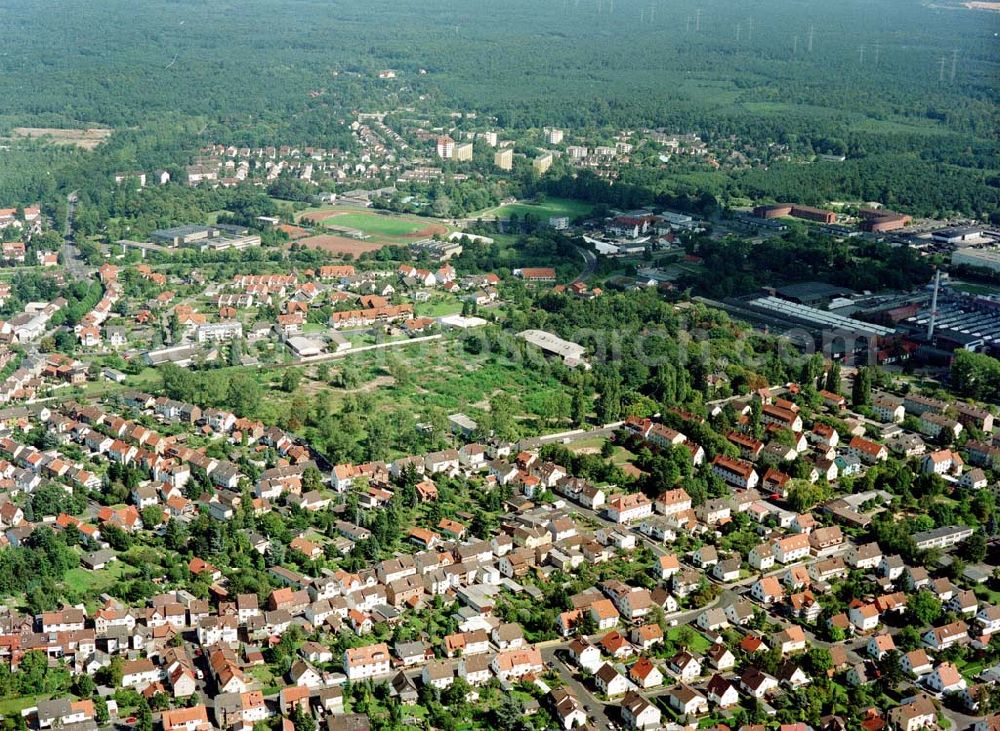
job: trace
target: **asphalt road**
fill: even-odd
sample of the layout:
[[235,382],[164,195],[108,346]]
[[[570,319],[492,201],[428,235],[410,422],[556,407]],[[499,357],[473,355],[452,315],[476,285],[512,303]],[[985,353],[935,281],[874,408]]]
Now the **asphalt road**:
[[597,261],[597,257],[595,253],[589,249],[579,245],[574,244],[574,246],[584,261],[585,268],[573,282],[584,282],[590,279],[593,275],[596,269]]
[[73,222],[75,215],[76,204],[78,200],[77,193],[73,192],[67,196],[67,212],[66,221],[63,233],[64,240],[63,249],[63,260],[70,277],[77,280],[87,279],[89,275],[81,254],[75,243],[73,231]]

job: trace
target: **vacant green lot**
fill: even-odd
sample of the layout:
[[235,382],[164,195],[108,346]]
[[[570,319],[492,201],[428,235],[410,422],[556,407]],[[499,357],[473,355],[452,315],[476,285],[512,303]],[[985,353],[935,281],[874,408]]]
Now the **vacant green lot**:
[[[436,410],[448,415],[460,411],[477,420],[488,410],[490,401],[503,391],[510,397],[513,419],[518,422],[523,433],[531,435],[568,427],[569,387],[558,380],[542,362],[519,363],[503,355],[474,355],[462,351],[459,344],[447,337],[441,340],[412,344],[402,348],[352,354],[330,364],[331,372],[350,369],[356,376],[356,387],[345,389],[314,381],[304,386],[308,393],[329,392],[333,407],[348,395],[362,393],[371,399],[370,408],[381,411],[406,411],[422,419]],[[261,375],[265,390],[260,415],[279,415],[287,412],[290,396],[267,383],[277,383],[281,372],[271,371]]]
[[590,214],[594,208],[592,204],[572,199],[554,198],[547,198],[540,202],[520,202],[485,211],[483,215],[491,215],[503,219],[507,219],[514,215],[522,218],[526,215],[531,215],[541,220],[547,221],[550,217],[566,216],[572,219]]
[[98,593],[106,591],[120,578],[126,574],[131,568],[121,561],[114,561],[108,567],[99,571],[91,571],[81,568],[72,569],[65,574],[63,582],[68,589],[81,593]]

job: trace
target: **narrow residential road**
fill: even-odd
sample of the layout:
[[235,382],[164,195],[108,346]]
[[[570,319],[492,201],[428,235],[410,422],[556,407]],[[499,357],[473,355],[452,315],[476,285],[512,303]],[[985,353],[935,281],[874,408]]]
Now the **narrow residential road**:
[[87,279],[89,275],[85,263],[79,250],[75,244],[73,228],[73,223],[75,216],[76,205],[78,201],[78,195],[76,191],[67,195],[67,212],[65,225],[63,233],[64,240],[63,249],[63,260],[70,278],[78,280]]
[[572,244],[584,261],[585,268],[577,277],[573,282],[586,282],[593,276],[596,270],[597,262],[597,257],[595,253],[589,249],[578,244]]
[[567,443],[594,438],[610,438],[623,423],[619,421],[588,429],[579,429],[522,439],[519,443],[520,450],[531,450],[547,444],[558,443]]

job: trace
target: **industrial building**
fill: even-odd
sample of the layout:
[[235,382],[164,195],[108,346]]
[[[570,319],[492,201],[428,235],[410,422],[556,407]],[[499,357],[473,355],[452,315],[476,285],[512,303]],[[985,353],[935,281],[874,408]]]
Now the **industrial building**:
[[946,351],[952,351],[957,348],[995,352],[1000,351],[1000,301],[991,298],[944,290],[936,307],[937,313],[931,328],[933,305],[900,322],[913,336]]
[[983,227],[973,226],[963,226],[961,227],[952,227],[934,231],[932,235],[933,240],[942,243],[957,244],[965,242],[977,241],[983,236],[984,232]]
[[539,330],[526,330],[518,333],[518,337],[539,348],[548,355],[553,355],[562,358],[564,363],[571,368],[579,366],[589,370],[590,366],[584,359],[586,351],[584,346],[563,339],[554,334]]
[[[860,358],[867,359],[883,356],[887,340],[896,334],[894,329],[857,320],[826,310],[801,304],[773,296],[765,296],[756,298],[720,301],[696,299],[714,307],[719,307],[730,313],[733,317],[750,323],[756,327],[777,335],[786,335],[803,347],[814,347],[829,358]],[[803,342],[810,339],[812,343]]]
[[988,269],[992,271],[1000,271],[1000,248],[992,247],[990,248],[966,248],[957,250],[952,254],[951,263],[956,266],[967,266]]
[[230,249],[240,250],[262,245],[260,236],[246,234],[246,229],[242,227],[190,225],[183,225],[176,227],[154,231],[150,235],[150,242],[170,248],[174,248],[182,246],[198,246],[202,251],[209,250],[220,251]]
[[908,215],[885,209],[876,209],[866,208],[859,211],[862,221],[859,227],[864,231],[876,233],[893,231],[904,227],[913,219]]
[[793,322],[812,327],[819,327],[832,332],[854,333],[863,337],[888,337],[896,332],[891,328],[864,322],[828,311],[800,304],[776,297],[767,296],[747,302],[748,307],[776,314]]
[[437,262],[444,262],[453,257],[461,254],[464,248],[458,240],[440,241],[433,239],[426,239],[410,244],[409,248],[412,254],[417,257],[421,257],[426,256]]
[[171,228],[153,231],[150,235],[150,240],[154,243],[172,247],[201,242],[221,236],[223,231],[215,227],[199,225],[183,225]]
[[761,205],[753,208],[753,215],[758,218],[765,219],[779,218],[788,216],[832,225],[836,220],[836,214],[831,211],[803,205],[781,203],[779,204]]
[[853,297],[856,293],[849,288],[818,281],[808,281],[772,288],[764,288],[767,293],[798,304],[813,306],[825,305],[834,300]]

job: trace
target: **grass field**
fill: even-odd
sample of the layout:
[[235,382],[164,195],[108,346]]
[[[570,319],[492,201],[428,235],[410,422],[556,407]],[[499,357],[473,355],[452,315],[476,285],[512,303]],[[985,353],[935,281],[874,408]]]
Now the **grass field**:
[[462,303],[454,299],[445,299],[434,299],[426,303],[421,303],[416,306],[416,315],[423,317],[438,317],[461,313],[463,307]]
[[[314,225],[317,235],[300,238],[296,243],[311,248],[324,250],[329,253],[356,257],[363,253],[377,250],[388,245],[404,245],[420,239],[447,234],[451,229],[441,221],[413,216],[388,214],[375,211],[326,206],[328,207],[306,209],[298,215],[297,221],[304,225]],[[357,230],[366,235],[365,239],[356,239],[342,234],[344,229]]]
[[121,561],[114,561],[108,567],[99,571],[90,571],[79,567],[68,571],[64,577],[63,582],[68,589],[81,593],[97,593],[105,591],[113,585],[116,581],[127,573],[129,567]]
[[391,237],[400,237],[411,236],[427,227],[427,221],[407,217],[360,213],[346,213],[327,218],[322,223],[339,227],[353,228],[363,231],[368,234]]
[[953,280],[952,285],[954,289],[971,294],[982,295],[995,295],[1000,294],[1000,287],[987,284],[983,284],[970,282],[958,281]]
[[481,215],[486,216],[495,216],[502,219],[507,219],[514,215],[522,217],[528,214],[544,221],[551,217],[567,216],[572,219],[590,214],[594,206],[583,201],[559,198],[547,198],[542,202],[519,202],[484,211]]
[[299,221],[320,226],[327,226],[336,229],[355,229],[377,239],[396,242],[448,233],[449,227],[439,220],[410,215],[400,215],[364,209],[355,209],[340,207],[323,207],[304,210],[298,217]]

